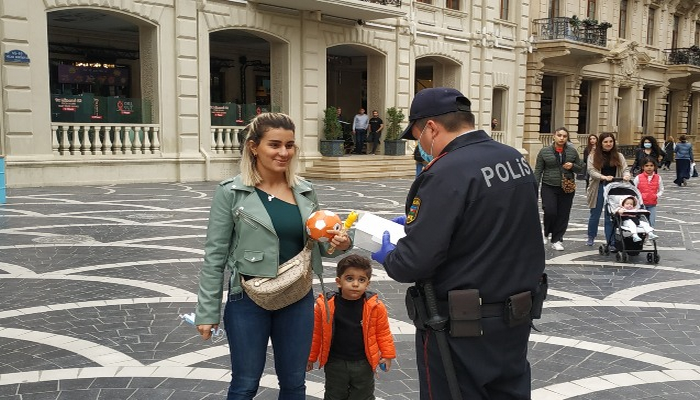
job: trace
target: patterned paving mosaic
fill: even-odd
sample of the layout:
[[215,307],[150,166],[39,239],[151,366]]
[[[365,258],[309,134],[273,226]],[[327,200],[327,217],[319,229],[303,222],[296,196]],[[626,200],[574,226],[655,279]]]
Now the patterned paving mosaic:
[[[224,342],[202,342],[192,327],[180,321],[179,314],[193,311],[209,206],[216,182],[9,189],[7,205],[0,205],[0,399],[126,399],[161,400],[224,399],[229,378],[228,349]],[[529,357],[533,376],[533,400],[697,399],[700,388],[700,267],[697,247],[700,240],[700,185],[693,179],[685,189],[671,184],[672,176],[662,172],[667,189],[658,209],[657,224],[660,263],[651,265],[642,254],[623,264],[584,244],[588,212],[582,189],[577,193],[563,253],[546,248],[551,286],[544,316],[536,324],[540,332],[532,331]],[[387,304],[399,355],[392,371],[378,374],[376,397],[387,400],[418,399],[413,342],[413,330],[404,308],[403,295],[406,285],[391,281],[377,263],[371,284]],[[410,179],[352,182],[314,181],[323,207],[345,216],[352,210],[367,211],[389,218],[401,214]],[[271,351],[257,400],[278,398]],[[323,399],[323,371],[313,371],[307,378],[308,399]],[[334,264],[327,262],[325,276],[332,277]]]

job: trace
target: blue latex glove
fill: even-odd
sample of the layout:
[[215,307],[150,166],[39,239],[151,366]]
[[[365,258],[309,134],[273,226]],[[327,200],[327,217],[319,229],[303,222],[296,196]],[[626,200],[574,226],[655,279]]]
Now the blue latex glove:
[[391,219],[391,221],[405,226],[406,219],[406,215],[402,215]]
[[384,231],[382,238],[382,245],[380,249],[376,252],[371,254],[371,258],[376,261],[382,265],[388,253],[394,250],[396,246],[391,243],[390,238],[390,231]]

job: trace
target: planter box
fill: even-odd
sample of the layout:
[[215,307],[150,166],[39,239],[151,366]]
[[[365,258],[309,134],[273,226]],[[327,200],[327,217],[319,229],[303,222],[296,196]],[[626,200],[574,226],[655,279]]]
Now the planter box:
[[329,140],[322,139],[320,142],[320,152],[323,156],[334,157],[339,157],[344,155],[344,140]]
[[386,155],[401,156],[405,155],[405,148],[406,150],[405,140],[384,140],[384,154]]

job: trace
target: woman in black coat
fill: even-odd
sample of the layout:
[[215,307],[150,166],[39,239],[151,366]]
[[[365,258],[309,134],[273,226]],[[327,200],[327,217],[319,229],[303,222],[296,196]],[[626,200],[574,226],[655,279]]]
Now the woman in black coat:
[[635,154],[635,160],[631,168],[633,175],[636,175],[640,173],[643,165],[643,160],[647,157],[653,158],[658,164],[661,158],[667,154],[660,148],[656,139],[652,136],[643,136],[640,141],[640,145]]
[[664,145],[664,149],[665,155],[662,160],[661,169],[670,170],[670,166],[673,160],[674,151],[675,147],[675,141],[673,137],[669,136],[667,140],[665,141]]

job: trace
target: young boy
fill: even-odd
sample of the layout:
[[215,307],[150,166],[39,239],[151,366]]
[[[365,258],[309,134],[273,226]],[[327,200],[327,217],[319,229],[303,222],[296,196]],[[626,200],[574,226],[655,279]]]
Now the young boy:
[[637,212],[639,209],[635,197],[630,196],[625,198],[624,198],[618,211],[622,218],[622,229],[632,232],[632,238],[634,242],[638,242],[642,240],[637,233],[637,226],[641,227],[650,239],[655,239],[659,236],[653,233],[653,229],[647,221],[641,219]]
[[337,292],[329,292],[325,295],[329,304],[326,308],[323,294],[319,295],[315,307],[315,320],[312,346],[307,365],[307,371],[311,370],[315,362],[319,360],[319,368],[324,368],[325,378],[325,391],[324,400],[357,399],[374,399],[374,374],[378,364],[383,364],[382,369],[389,371],[396,353],[385,306],[378,298],[377,294],[366,291],[370,281],[372,269],[369,258],[353,254],[345,257],[338,262],[336,273]]
[[642,196],[642,201],[646,210],[650,212],[649,222],[652,227],[655,226],[656,207],[658,202],[658,198],[663,194],[664,190],[663,182],[661,177],[657,172],[657,164],[655,159],[651,157],[645,157],[642,161],[643,172],[635,177],[633,182],[640,192]]

